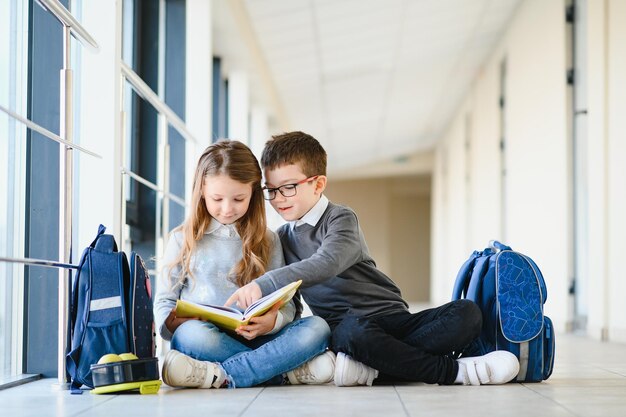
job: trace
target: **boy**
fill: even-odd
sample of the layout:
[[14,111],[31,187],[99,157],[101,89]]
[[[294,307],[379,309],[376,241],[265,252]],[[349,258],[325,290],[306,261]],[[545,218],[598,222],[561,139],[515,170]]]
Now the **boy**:
[[301,294],[313,312],[326,320],[332,329],[331,349],[337,353],[334,380],[337,386],[372,385],[372,381],[413,381],[444,384],[499,384],[508,382],[517,375],[519,368],[517,358],[509,352],[498,351],[479,357],[454,360],[450,354],[461,350],[479,335],[482,322],[481,312],[473,302],[464,299],[411,315],[396,284],[378,269],[370,256],[355,213],[351,209],[331,203],[323,194],[326,184],[326,152],[316,139],[302,132],[291,132],[273,137],[265,146],[261,160],[266,180],[265,197],[288,224],[278,228],[287,266],[270,271],[235,292],[226,303],[236,302],[243,308],[265,295],[297,279],[302,279]]

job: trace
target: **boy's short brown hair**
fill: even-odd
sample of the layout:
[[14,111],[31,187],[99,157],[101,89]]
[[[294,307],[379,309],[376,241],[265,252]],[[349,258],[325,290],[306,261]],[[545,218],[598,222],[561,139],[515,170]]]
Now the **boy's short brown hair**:
[[298,164],[303,172],[308,178],[317,175],[326,175],[327,155],[324,149],[318,141],[312,136],[300,131],[293,131],[273,136],[265,145],[261,158],[261,164],[264,169],[274,169],[285,165]]

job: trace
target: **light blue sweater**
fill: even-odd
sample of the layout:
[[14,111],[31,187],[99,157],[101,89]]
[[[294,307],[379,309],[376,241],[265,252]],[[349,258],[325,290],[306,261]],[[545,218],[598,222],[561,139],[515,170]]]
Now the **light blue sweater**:
[[[212,226],[199,242],[196,249],[191,258],[190,266],[194,279],[187,277],[184,285],[174,285],[180,272],[180,266],[176,266],[170,269],[166,267],[177,258],[181,250],[183,236],[181,231],[174,232],[170,236],[163,258],[163,271],[156,283],[156,292],[154,306],[155,325],[162,337],[166,340],[170,340],[172,335],[165,325],[165,321],[178,299],[182,299],[202,304],[223,305],[233,292],[239,287],[229,279],[228,275],[233,266],[242,258],[242,241],[232,226],[219,225],[213,220]],[[276,234],[268,229],[266,232],[273,244],[272,255],[267,269],[272,270],[284,266],[284,261],[281,244]],[[275,333],[286,324],[294,319],[296,312],[295,304],[291,302],[282,307],[276,320],[276,324],[271,333]]]

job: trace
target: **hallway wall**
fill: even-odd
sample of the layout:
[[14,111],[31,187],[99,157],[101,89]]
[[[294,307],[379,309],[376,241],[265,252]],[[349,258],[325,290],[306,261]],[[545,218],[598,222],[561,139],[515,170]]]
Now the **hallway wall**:
[[626,121],[624,114],[626,107],[626,56],[623,51],[626,40],[626,2],[619,0],[604,1],[589,1],[588,34],[587,46],[589,79],[588,94],[589,107],[588,114],[588,133],[589,141],[587,157],[588,179],[589,240],[588,244],[589,304],[588,333],[597,338],[626,341],[626,306],[623,300],[626,284],[622,262],[626,247],[623,237],[626,233],[626,220],[623,215],[626,211]]
[[[523,3],[510,25],[510,29],[474,84],[470,94],[437,148],[434,184],[433,213],[442,213],[434,219],[433,258],[434,272],[433,299],[440,303],[449,299],[456,271],[473,250],[485,247],[491,239],[498,239],[531,256],[542,269],[550,292],[550,300],[545,311],[562,331],[566,326],[569,297],[568,243],[571,238],[568,227],[568,147],[566,135],[565,25],[563,1],[528,1]],[[500,156],[500,113],[499,106],[501,67],[504,60],[506,65],[504,139],[505,143],[505,158]]]
[[[573,152],[569,129],[571,123],[566,78],[567,47],[565,13],[566,1],[529,0],[523,2],[510,24],[510,28],[474,83],[464,103],[437,145],[433,182],[433,281],[431,291],[433,301],[438,303],[449,300],[454,277],[460,266],[473,250],[485,247],[490,239],[499,239],[533,258],[540,267],[548,285],[548,301],[544,310],[554,321],[558,331],[571,330],[573,318],[573,297],[569,292],[573,276]],[[621,237],[626,232],[625,211],[626,153],[624,137],[625,125],[623,110],[626,106],[626,61],[618,51],[625,43],[626,4],[618,0],[604,2],[589,0],[588,52],[589,79],[587,180],[589,185],[585,203],[588,207],[588,271],[578,271],[589,278],[589,289],[586,299],[589,310],[588,333],[594,336],[626,341],[626,306],[616,298],[626,290],[618,258],[626,249]],[[499,102],[502,62],[506,62],[504,94],[504,121],[501,125]],[[504,157],[500,151],[500,130],[504,133]]]
[[402,291],[403,297],[409,302],[428,302],[430,298],[430,182],[429,176],[395,177],[337,181],[330,179],[325,193],[333,202],[351,207],[356,212],[371,255],[376,262],[378,268],[394,280]]

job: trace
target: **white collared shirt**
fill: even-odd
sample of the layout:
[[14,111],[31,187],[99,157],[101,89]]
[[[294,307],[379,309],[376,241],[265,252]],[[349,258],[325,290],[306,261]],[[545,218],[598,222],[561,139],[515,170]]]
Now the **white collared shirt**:
[[232,238],[239,237],[235,223],[226,225],[222,224],[215,219],[211,217],[211,221],[207,230],[204,234],[213,234],[221,237]]
[[322,194],[320,199],[301,219],[294,221],[289,222],[292,231],[296,227],[303,224],[308,224],[312,226],[316,226],[328,206],[329,202],[328,198]]

